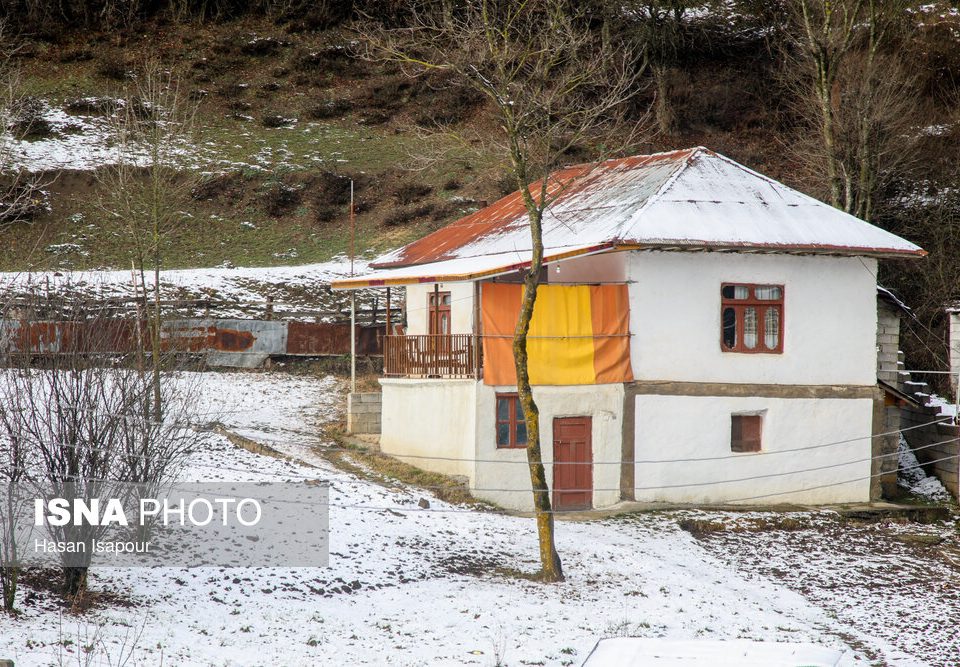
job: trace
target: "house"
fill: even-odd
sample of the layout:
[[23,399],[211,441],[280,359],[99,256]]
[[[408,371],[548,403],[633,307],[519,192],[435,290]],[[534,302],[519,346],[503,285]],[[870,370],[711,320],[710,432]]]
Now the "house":
[[[556,510],[608,507],[627,500],[684,503],[833,503],[870,499],[872,436],[884,401],[877,385],[877,260],[924,256],[920,247],[776,182],[706,148],[697,148],[568,167],[551,174],[549,188],[558,197],[544,218],[545,269],[530,334],[530,373],[540,414],[542,452]],[[519,306],[521,273],[530,264],[531,244],[522,200],[518,192],[373,262],[373,272],[333,283],[335,289],[399,287],[405,290],[405,331],[386,337],[380,449],[422,468],[465,477],[474,495],[513,509],[532,509],[522,414],[517,403],[510,341]]]

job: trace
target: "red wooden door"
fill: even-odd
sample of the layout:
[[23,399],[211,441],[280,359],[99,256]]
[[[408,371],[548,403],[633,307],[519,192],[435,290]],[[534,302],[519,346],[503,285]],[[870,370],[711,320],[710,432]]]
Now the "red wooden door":
[[554,458],[553,471],[553,507],[557,510],[577,510],[590,509],[592,505],[593,482],[592,477],[592,447],[591,438],[592,418],[585,416],[573,417],[555,418],[553,424],[553,454]]
[[451,333],[451,292],[431,292],[428,299],[429,311],[429,334],[434,335],[447,335]]

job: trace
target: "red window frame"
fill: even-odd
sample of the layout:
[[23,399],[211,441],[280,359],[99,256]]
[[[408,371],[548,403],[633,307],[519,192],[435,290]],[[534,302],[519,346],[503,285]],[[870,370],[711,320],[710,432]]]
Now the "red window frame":
[[737,453],[755,453],[762,451],[762,415],[731,415],[731,451]]
[[[495,393],[495,440],[497,449],[526,448],[527,444],[526,438],[520,443],[517,438],[517,432],[518,424],[524,421],[522,409],[519,404],[519,398],[517,393]],[[508,424],[508,442],[505,444],[500,443],[499,432],[501,424]],[[500,420],[500,400],[508,401],[508,412],[506,420]]]
[[[723,352],[755,354],[782,354],[784,348],[785,328],[784,311],[785,289],[783,284],[761,284],[725,282],[721,284],[720,333],[720,347]],[[744,316],[749,307],[756,311],[757,325],[757,341],[754,348],[747,347],[744,340]],[[773,309],[778,315],[779,329],[776,347],[768,348],[765,343],[766,311]],[[733,347],[726,345],[724,319],[727,309],[732,309],[735,317],[735,341]],[[760,299],[756,297],[756,288],[778,288],[781,296],[777,299]],[[743,287],[748,289],[748,297],[740,299],[723,296],[727,287]]]

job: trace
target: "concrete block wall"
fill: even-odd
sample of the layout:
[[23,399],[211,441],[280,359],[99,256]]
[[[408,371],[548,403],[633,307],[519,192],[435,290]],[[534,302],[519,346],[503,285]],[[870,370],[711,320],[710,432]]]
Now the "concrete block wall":
[[952,311],[948,311],[949,327],[949,356],[951,375],[951,386],[956,392],[957,374],[960,370],[960,312]]
[[879,399],[875,405],[876,415],[875,431],[890,434],[880,437],[874,437],[872,443],[871,500],[879,500],[883,498],[895,498],[897,493],[897,480],[899,436],[896,432],[901,428],[901,409],[895,405],[885,405],[883,399]]
[[348,393],[347,418],[347,431],[352,434],[381,434],[382,396],[381,392]]
[[900,312],[884,300],[878,300],[877,350],[878,359],[877,364],[877,374],[878,378],[895,386],[899,386],[900,377],[898,372],[900,325]]
[[[935,424],[907,430],[903,435],[927,473],[936,476],[956,499],[960,496],[960,444],[957,440],[960,436],[960,427],[950,424]],[[923,406],[925,407],[906,406],[900,413],[901,428],[905,429],[936,420],[939,415],[939,408]],[[911,382],[905,386],[924,401],[931,390],[925,383]]]

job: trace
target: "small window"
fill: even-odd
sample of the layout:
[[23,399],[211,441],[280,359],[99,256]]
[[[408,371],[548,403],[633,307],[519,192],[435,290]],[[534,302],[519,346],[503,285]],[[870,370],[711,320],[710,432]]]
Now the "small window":
[[527,433],[526,424],[517,393],[497,393],[496,398],[496,438],[497,448],[524,448],[527,444]]
[[731,451],[740,453],[761,451],[762,415],[731,415]]
[[723,284],[721,288],[721,349],[726,352],[757,353],[783,353],[783,334],[782,323],[783,319],[784,287],[779,285]]

